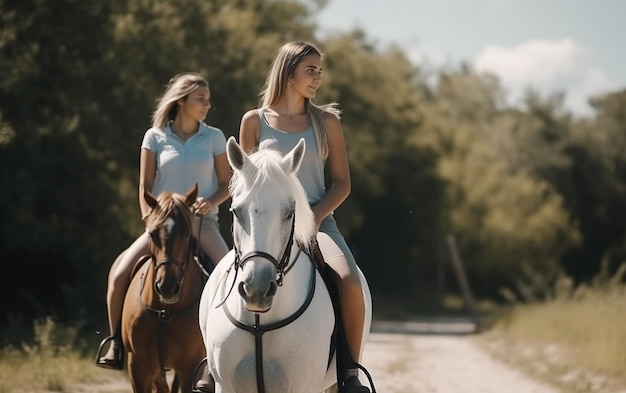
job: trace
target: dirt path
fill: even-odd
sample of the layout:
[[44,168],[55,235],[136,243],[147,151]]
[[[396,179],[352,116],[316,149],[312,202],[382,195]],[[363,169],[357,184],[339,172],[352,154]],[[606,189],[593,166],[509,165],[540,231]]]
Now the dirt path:
[[[365,349],[362,363],[371,373],[378,393],[559,393],[558,391],[536,381],[494,359],[477,344],[471,335],[459,334],[472,328],[463,325],[445,324],[434,326],[432,324],[408,325],[378,323],[374,326]],[[114,393],[131,392],[130,386],[122,373],[114,372],[110,383],[96,386],[83,386],[69,393]],[[363,383],[367,379],[362,377]]]
[[379,393],[559,393],[557,390],[530,379],[526,376],[496,360],[478,346],[471,336],[463,335],[387,333],[379,332],[371,335],[364,352],[363,363],[370,372]]

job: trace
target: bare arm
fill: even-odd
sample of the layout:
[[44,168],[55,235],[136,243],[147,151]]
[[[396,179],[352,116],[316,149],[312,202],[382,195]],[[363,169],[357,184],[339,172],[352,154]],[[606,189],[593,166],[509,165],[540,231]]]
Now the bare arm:
[[343,132],[339,119],[335,116],[325,112],[324,119],[328,134],[329,148],[329,154],[327,160],[327,164],[332,181],[331,185],[323,199],[312,208],[315,216],[315,221],[318,228],[322,220],[334,211],[347,198],[351,191],[351,182]]
[[257,149],[259,141],[260,129],[260,121],[257,110],[250,110],[243,115],[240,126],[239,135],[239,141],[241,148],[249,154]]
[[156,153],[143,147],[140,154],[140,164],[139,187],[139,204],[142,220],[149,214],[150,208],[144,198],[144,189],[152,193],[155,178],[156,176]]
[[218,190],[207,199],[199,198],[194,207],[199,214],[204,214],[210,211],[214,207],[218,206],[228,199],[230,195],[228,187],[231,176],[231,174],[226,152],[214,156],[214,163],[218,184]]

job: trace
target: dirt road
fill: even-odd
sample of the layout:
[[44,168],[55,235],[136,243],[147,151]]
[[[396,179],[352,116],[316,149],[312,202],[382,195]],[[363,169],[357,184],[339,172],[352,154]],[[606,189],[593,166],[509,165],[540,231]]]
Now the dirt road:
[[[436,326],[413,326],[403,327],[397,324],[383,325],[373,327],[373,332],[365,348],[362,364],[371,372],[378,393],[558,393],[558,391],[536,381],[494,359],[478,346],[471,336],[463,334],[463,326],[456,326],[457,331],[447,333]],[[406,334],[412,330],[421,332]]]
[[[519,372],[494,359],[477,344],[471,335],[463,334],[464,331],[470,331],[473,327],[446,323],[436,326],[432,324],[416,324],[378,323],[373,326],[372,333],[365,348],[362,362],[372,376],[378,393],[559,393],[558,391],[533,380]],[[112,393],[131,392],[130,386],[122,373],[115,372],[115,381],[97,386],[86,386],[69,393],[88,392]],[[366,377],[360,378],[365,383]]]

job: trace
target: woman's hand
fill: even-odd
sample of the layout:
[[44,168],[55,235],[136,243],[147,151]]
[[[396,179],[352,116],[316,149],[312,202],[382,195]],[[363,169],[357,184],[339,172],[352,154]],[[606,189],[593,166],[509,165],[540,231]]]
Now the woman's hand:
[[211,203],[207,200],[201,197],[198,197],[192,208],[195,214],[199,215],[203,215],[209,212],[212,208],[213,207]]

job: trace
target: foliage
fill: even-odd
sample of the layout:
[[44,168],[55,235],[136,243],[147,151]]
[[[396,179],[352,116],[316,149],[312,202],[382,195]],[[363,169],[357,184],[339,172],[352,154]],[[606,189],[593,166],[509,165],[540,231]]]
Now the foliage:
[[[604,268],[613,274],[626,255],[625,148],[626,91],[594,98],[597,117],[577,120],[562,108],[563,95],[540,96],[529,90],[523,109],[504,106],[502,89],[494,76],[475,73],[468,65],[439,70],[435,77],[412,63],[398,47],[376,45],[359,29],[319,39],[314,18],[326,1],[163,0],[125,0],[103,3],[63,0],[52,3],[39,0],[0,0],[0,154],[0,187],[2,274],[3,323],[19,324],[43,315],[53,315],[63,321],[84,320],[83,330],[103,330],[105,313],[104,299],[107,271],[115,256],[142,230],[137,204],[138,149],[157,98],[172,75],[188,71],[200,72],[210,80],[213,108],[206,121],[222,129],[227,136],[237,135],[241,114],[258,105],[258,95],[276,49],[286,40],[299,39],[314,41],[324,52],[324,83],[316,98],[319,103],[340,103],[353,186],[351,197],[336,211],[338,222],[370,282],[375,299],[422,304],[443,301],[439,295],[459,289],[443,277],[452,274],[444,238],[454,234],[473,289],[482,297],[501,299],[503,286],[526,300],[542,298],[561,273],[573,276],[577,284],[589,282]],[[231,218],[225,203],[220,212],[221,230],[229,243]]]
[[77,340],[78,329],[74,327],[66,327],[57,323],[52,318],[48,317],[35,321],[32,339],[21,343],[20,347],[10,346],[3,348],[0,352],[0,391],[9,393],[27,390],[33,392],[68,392],[69,388],[77,383],[91,381],[97,378],[95,367],[89,367],[87,360],[81,355],[80,346]]

